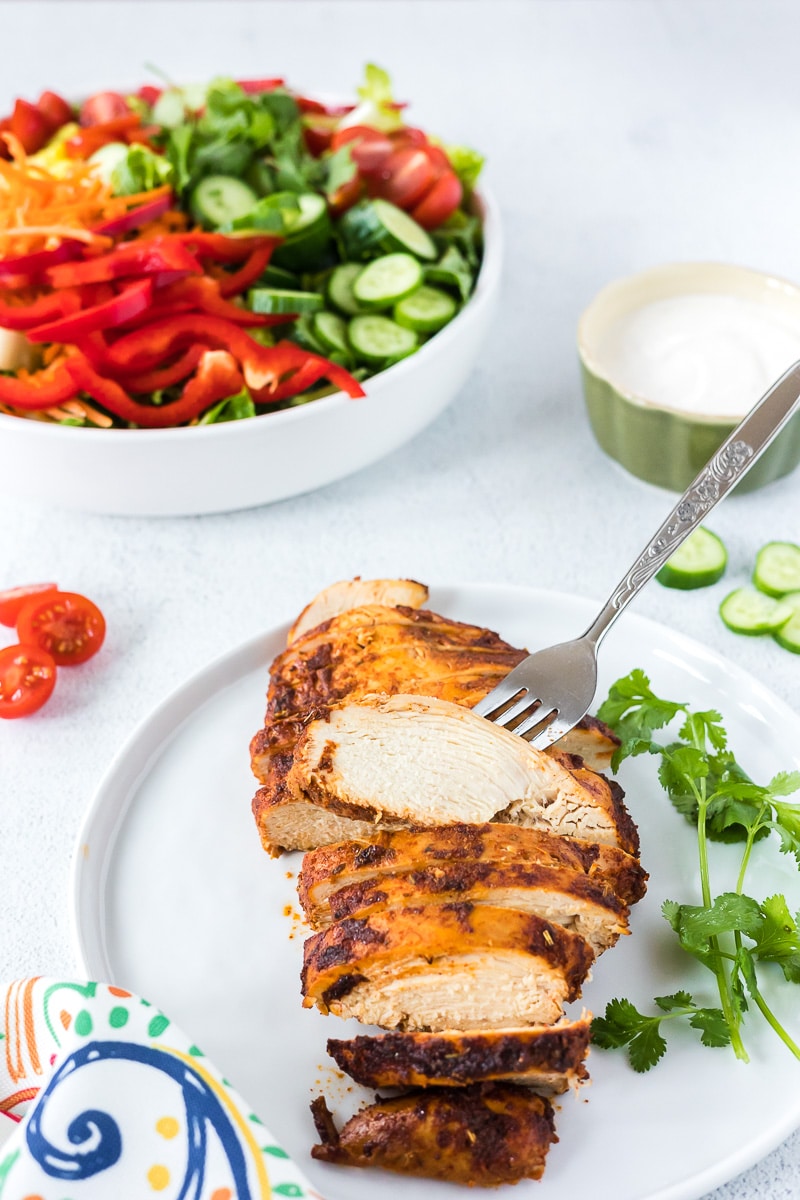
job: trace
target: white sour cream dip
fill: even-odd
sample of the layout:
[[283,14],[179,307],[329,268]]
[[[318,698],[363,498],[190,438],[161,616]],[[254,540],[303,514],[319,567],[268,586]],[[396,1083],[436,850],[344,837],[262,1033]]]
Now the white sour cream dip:
[[596,352],[603,371],[618,389],[676,410],[716,417],[743,417],[780,375],[800,358],[800,323],[792,314],[741,296],[699,292],[653,301],[619,318],[606,332]]

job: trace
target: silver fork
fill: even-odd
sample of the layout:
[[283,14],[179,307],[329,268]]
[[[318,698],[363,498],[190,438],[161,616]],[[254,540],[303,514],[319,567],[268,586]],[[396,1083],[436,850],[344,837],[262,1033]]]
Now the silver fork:
[[792,366],[764,395],[706,464],[628,571],[591,625],[579,638],[547,648],[526,657],[472,711],[512,731],[542,749],[561,738],[583,718],[592,703],[597,685],[597,647],[618,616],[690,533],[749,470],[797,409],[800,398],[800,361]]

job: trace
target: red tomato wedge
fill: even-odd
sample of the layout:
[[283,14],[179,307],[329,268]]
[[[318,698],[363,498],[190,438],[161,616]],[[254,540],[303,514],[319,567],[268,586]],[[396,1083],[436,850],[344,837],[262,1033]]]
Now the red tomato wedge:
[[31,599],[20,610],[17,621],[17,629],[20,641],[38,647],[51,655],[59,666],[77,665],[91,658],[103,644],[106,628],[104,617],[97,606],[79,593],[57,592],[49,596]]
[[34,645],[19,644],[0,648],[0,718],[12,719],[29,715],[43,706],[51,695],[55,685],[57,672],[56,663],[50,654]]
[[453,170],[448,170],[440,177],[411,210],[411,217],[426,230],[435,229],[453,213],[461,202],[462,194],[462,185]]
[[35,597],[39,599],[56,592],[58,588],[57,583],[48,582],[20,586],[0,592],[0,624],[13,628],[16,624],[18,614],[25,603]]
[[409,146],[393,151],[384,162],[379,176],[371,184],[371,192],[401,208],[407,209],[421,200],[436,181],[438,172],[425,149]]

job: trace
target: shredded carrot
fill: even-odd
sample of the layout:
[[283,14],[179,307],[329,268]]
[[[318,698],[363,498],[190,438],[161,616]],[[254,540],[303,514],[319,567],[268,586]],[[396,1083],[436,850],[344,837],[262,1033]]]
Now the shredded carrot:
[[51,247],[64,238],[75,238],[94,248],[104,248],[112,245],[112,239],[92,233],[92,226],[125,214],[132,207],[146,199],[151,199],[170,190],[166,187],[133,196],[113,197],[109,187],[86,163],[76,160],[70,163],[68,173],[56,175],[29,160],[19,140],[7,132],[0,135],[12,156],[11,161],[0,160],[0,256],[13,257]]

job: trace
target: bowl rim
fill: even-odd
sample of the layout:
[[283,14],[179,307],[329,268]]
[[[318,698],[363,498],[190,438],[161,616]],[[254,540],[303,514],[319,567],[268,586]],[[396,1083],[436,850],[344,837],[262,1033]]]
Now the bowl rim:
[[[688,425],[701,425],[705,427],[717,427],[722,431],[729,431],[737,426],[746,414],[741,413],[729,415],[694,413],[655,400],[615,382],[607,368],[601,366],[587,346],[587,327],[599,317],[605,307],[627,291],[643,285],[673,278],[677,280],[702,274],[715,273],[752,284],[757,283],[790,296],[800,307],[800,285],[775,273],[720,260],[681,260],[662,263],[612,280],[600,290],[583,310],[578,321],[576,340],[579,357],[584,368],[611,388],[617,397],[639,409],[664,413]],[[711,289],[687,287],[682,294],[708,293]],[[727,294],[720,288],[720,294]]]
[[[307,404],[258,415],[247,419],[203,426],[184,426],[156,429],[79,428],[81,444],[131,444],[127,435],[135,435],[136,441],[151,447],[158,442],[180,444],[188,438],[190,443],[211,437],[230,440],[245,437],[251,438],[265,427],[276,432],[283,427],[311,419],[310,414],[315,413],[322,417],[334,410],[356,403],[379,403],[382,382],[390,375],[392,383],[422,367],[436,354],[447,347],[475,311],[489,302],[499,281],[503,256],[503,237],[498,203],[490,189],[478,187],[472,195],[482,219],[483,235],[483,256],[474,289],[467,302],[451,321],[413,354],[366,380],[364,397],[351,398],[341,390]],[[15,430],[33,438],[56,440],[63,439],[66,446],[76,434],[76,428],[55,423],[32,420],[0,413],[0,441]]]

